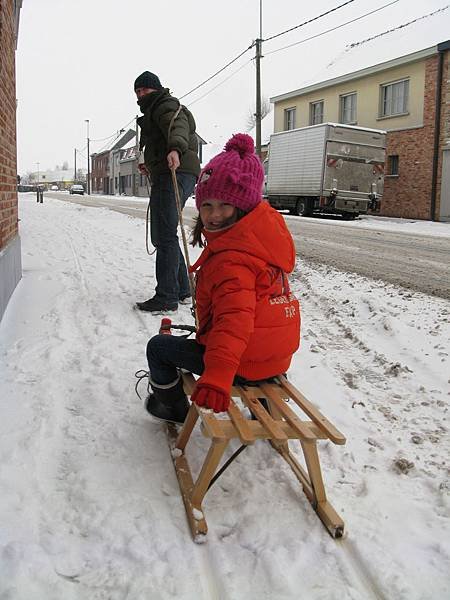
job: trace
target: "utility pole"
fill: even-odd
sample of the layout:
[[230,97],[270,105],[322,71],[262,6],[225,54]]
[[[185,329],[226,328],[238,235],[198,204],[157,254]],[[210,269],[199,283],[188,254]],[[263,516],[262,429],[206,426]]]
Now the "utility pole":
[[89,119],[84,120],[87,124],[87,194],[90,195],[91,186],[90,185],[90,154],[89,145],[90,141],[89,136]]
[[256,153],[261,159],[261,119],[262,115],[261,104],[261,78],[260,61],[262,57],[262,0],[260,0],[260,27],[259,38],[255,40],[256,52],[255,56],[256,70],[256,110],[255,114],[256,134]]
[[77,167],[76,163],[77,157],[77,150],[75,147],[74,152],[74,183],[76,183],[77,175]]

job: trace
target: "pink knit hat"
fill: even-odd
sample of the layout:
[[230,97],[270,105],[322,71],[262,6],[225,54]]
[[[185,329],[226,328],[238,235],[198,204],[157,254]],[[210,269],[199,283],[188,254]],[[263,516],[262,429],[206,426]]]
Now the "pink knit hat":
[[211,159],[201,172],[196,188],[196,205],[198,210],[204,200],[222,200],[241,209],[247,213],[258,205],[262,198],[262,189],[264,177],[264,173],[261,161],[255,153],[253,139],[247,134],[239,133],[232,136],[225,146],[224,151]]

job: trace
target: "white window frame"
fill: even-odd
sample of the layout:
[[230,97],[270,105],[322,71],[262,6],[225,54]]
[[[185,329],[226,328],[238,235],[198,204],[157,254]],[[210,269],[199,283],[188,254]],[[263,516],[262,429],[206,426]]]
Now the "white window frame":
[[[320,124],[324,122],[324,100],[318,100],[310,103],[310,117],[309,119],[310,125],[315,125]],[[316,108],[320,109],[316,112]]]
[[[344,94],[340,95],[339,100],[339,114],[340,122],[344,124],[350,124],[357,125],[357,92],[352,92]],[[347,105],[348,101],[350,104],[349,108]]]
[[379,118],[385,118],[408,114],[409,92],[409,78],[406,78],[380,85],[380,97]]
[[285,131],[295,129],[296,113],[296,107],[291,107],[284,110],[284,127]]

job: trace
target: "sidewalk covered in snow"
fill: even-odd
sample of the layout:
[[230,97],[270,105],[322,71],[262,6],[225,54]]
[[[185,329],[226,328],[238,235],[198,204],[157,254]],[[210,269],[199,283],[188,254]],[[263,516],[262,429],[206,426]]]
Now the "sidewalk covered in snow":
[[[152,296],[154,264],[145,252],[144,221],[106,210],[48,199],[37,205],[33,194],[21,194],[20,205],[23,275],[0,325],[0,598],[15,600],[107,599],[262,600],[319,600],[385,598],[416,600],[448,597],[450,588],[448,435],[450,302],[321,267],[299,263],[291,281],[303,307],[302,344],[289,373],[290,380],[348,437],[346,446],[338,447],[326,442],[319,448],[328,497],[346,522],[347,535],[340,541],[332,540],[316,516],[291,472],[269,445],[259,442],[242,453],[210,491],[205,501],[209,529],[207,545],[192,543],[162,423],[151,422],[134,392],[136,370],[146,368],[145,349],[148,338],[158,330],[160,317],[133,311],[133,303]],[[199,430],[189,450],[191,461],[199,466],[207,443]],[[189,308],[182,305],[173,321],[192,324]],[[431,223],[425,233],[434,235]]]

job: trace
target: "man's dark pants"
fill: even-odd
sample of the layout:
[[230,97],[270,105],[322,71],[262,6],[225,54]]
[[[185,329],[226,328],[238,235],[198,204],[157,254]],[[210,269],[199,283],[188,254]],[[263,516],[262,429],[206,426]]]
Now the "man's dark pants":
[[[156,250],[156,275],[157,285],[155,289],[156,296],[168,305],[176,305],[178,301],[190,295],[189,281],[185,261],[179,245],[177,230],[179,220],[171,172],[159,175],[152,183],[150,205],[151,233],[151,240]],[[177,178],[182,208],[194,189],[197,177],[189,173],[177,172]]]

